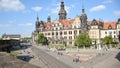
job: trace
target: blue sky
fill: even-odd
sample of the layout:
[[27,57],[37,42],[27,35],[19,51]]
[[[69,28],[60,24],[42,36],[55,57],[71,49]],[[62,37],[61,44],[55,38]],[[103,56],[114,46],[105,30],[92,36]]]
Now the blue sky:
[[[20,34],[24,37],[25,36],[31,36],[31,34],[35,29],[35,24],[37,13],[40,19],[41,20],[46,21],[48,15],[50,15],[52,20],[52,21],[58,19],[59,3],[60,5],[61,0],[0,0],[0,36],[5,33],[10,34]],[[73,18],[77,15],[79,15],[81,14],[82,2],[84,3],[85,11],[88,17],[88,20],[98,19],[102,19],[104,21],[117,21],[118,18],[120,18],[120,10],[119,6],[120,0],[64,0],[65,4],[65,8],[66,8],[68,15],[67,13],[67,18]]]

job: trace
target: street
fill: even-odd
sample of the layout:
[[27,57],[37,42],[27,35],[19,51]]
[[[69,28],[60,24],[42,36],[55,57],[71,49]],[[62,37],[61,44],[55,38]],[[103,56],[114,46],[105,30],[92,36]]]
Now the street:
[[[104,66],[104,68],[108,68],[108,66],[114,68],[119,68],[119,61],[117,59],[118,58],[119,59],[119,50],[117,49],[110,49],[110,50],[105,52],[104,50],[100,51],[94,50],[80,50],[79,54],[78,52],[75,54],[80,55],[80,61],[79,63],[75,63],[73,62],[74,52],[72,55],[72,52],[67,54],[65,54],[67,53],[63,51],[63,53],[62,51],[63,55],[58,55],[58,51],[52,51],[52,50],[45,47],[40,46],[33,44],[35,45],[33,45],[30,47],[22,51],[22,55],[27,55],[27,54],[33,57],[33,58],[30,59],[29,62],[30,63],[37,66],[44,68],[101,68],[101,66]],[[108,61],[111,61],[112,59],[112,62],[108,63]],[[118,57],[117,58],[114,58],[117,56],[118,53]],[[93,55],[97,54],[96,55],[96,56]],[[27,53],[30,52],[29,54]]]
[[33,47],[31,48],[34,53],[35,53],[36,57],[40,58],[38,59],[42,61],[43,61],[43,62],[47,67],[48,68],[71,68],[71,67],[61,62],[55,58],[43,51],[35,47]]

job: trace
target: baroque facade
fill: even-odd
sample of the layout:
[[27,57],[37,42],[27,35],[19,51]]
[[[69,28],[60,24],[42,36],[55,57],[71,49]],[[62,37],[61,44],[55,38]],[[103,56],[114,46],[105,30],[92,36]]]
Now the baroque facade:
[[65,45],[74,45],[74,42],[77,36],[81,33],[88,33],[89,37],[93,40],[93,45],[94,43],[98,44],[101,43],[101,39],[105,37],[105,36],[109,36],[109,35],[113,37],[111,38],[117,39],[119,34],[120,28],[120,20],[119,18],[117,22],[104,22],[100,20],[93,19],[93,21],[88,21],[87,19],[87,15],[86,15],[84,7],[82,7],[82,11],[81,15],[76,16],[74,19],[67,19],[67,13],[64,7],[64,2],[62,1],[60,6],[60,10],[58,14],[59,15],[59,19],[57,20],[53,20],[55,21],[51,22],[51,17],[49,16],[48,15],[47,22],[40,21],[39,18],[40,17],[37,17],[36,24],[36,28],[34,32],[32,34],[32,41],[35,42],[37,40],[38,36],[39,33],[43,33],[48,40],[49,40],[50,44],[56,44],[54,45],[61,44],[65,43]]

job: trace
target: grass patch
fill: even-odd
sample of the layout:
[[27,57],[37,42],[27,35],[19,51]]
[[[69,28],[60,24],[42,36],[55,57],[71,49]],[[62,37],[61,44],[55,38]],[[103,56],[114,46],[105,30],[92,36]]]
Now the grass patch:
[[19,52],[15,51],[11,52],[10,54],[14,56],[18,56]]

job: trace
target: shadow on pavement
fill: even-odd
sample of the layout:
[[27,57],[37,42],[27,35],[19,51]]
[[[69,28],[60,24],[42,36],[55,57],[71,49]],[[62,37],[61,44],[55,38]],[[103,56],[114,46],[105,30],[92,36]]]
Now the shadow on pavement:
[[17,56],[17,58],[26,62],[29,62],[33,57],[27,55],[25,56]]
[[[36,66],[26,62],[19,60],[14,56],[9,54],[10,53],[2,52],[0,54],[0,68],[42,68],[37,66]],[[27,56],[26,55],[26,57],[27,57]],[[29,57],[29,59],[30,59],[30,58]]]
[[120,61],[120,51],[116,56],[115,58]]

